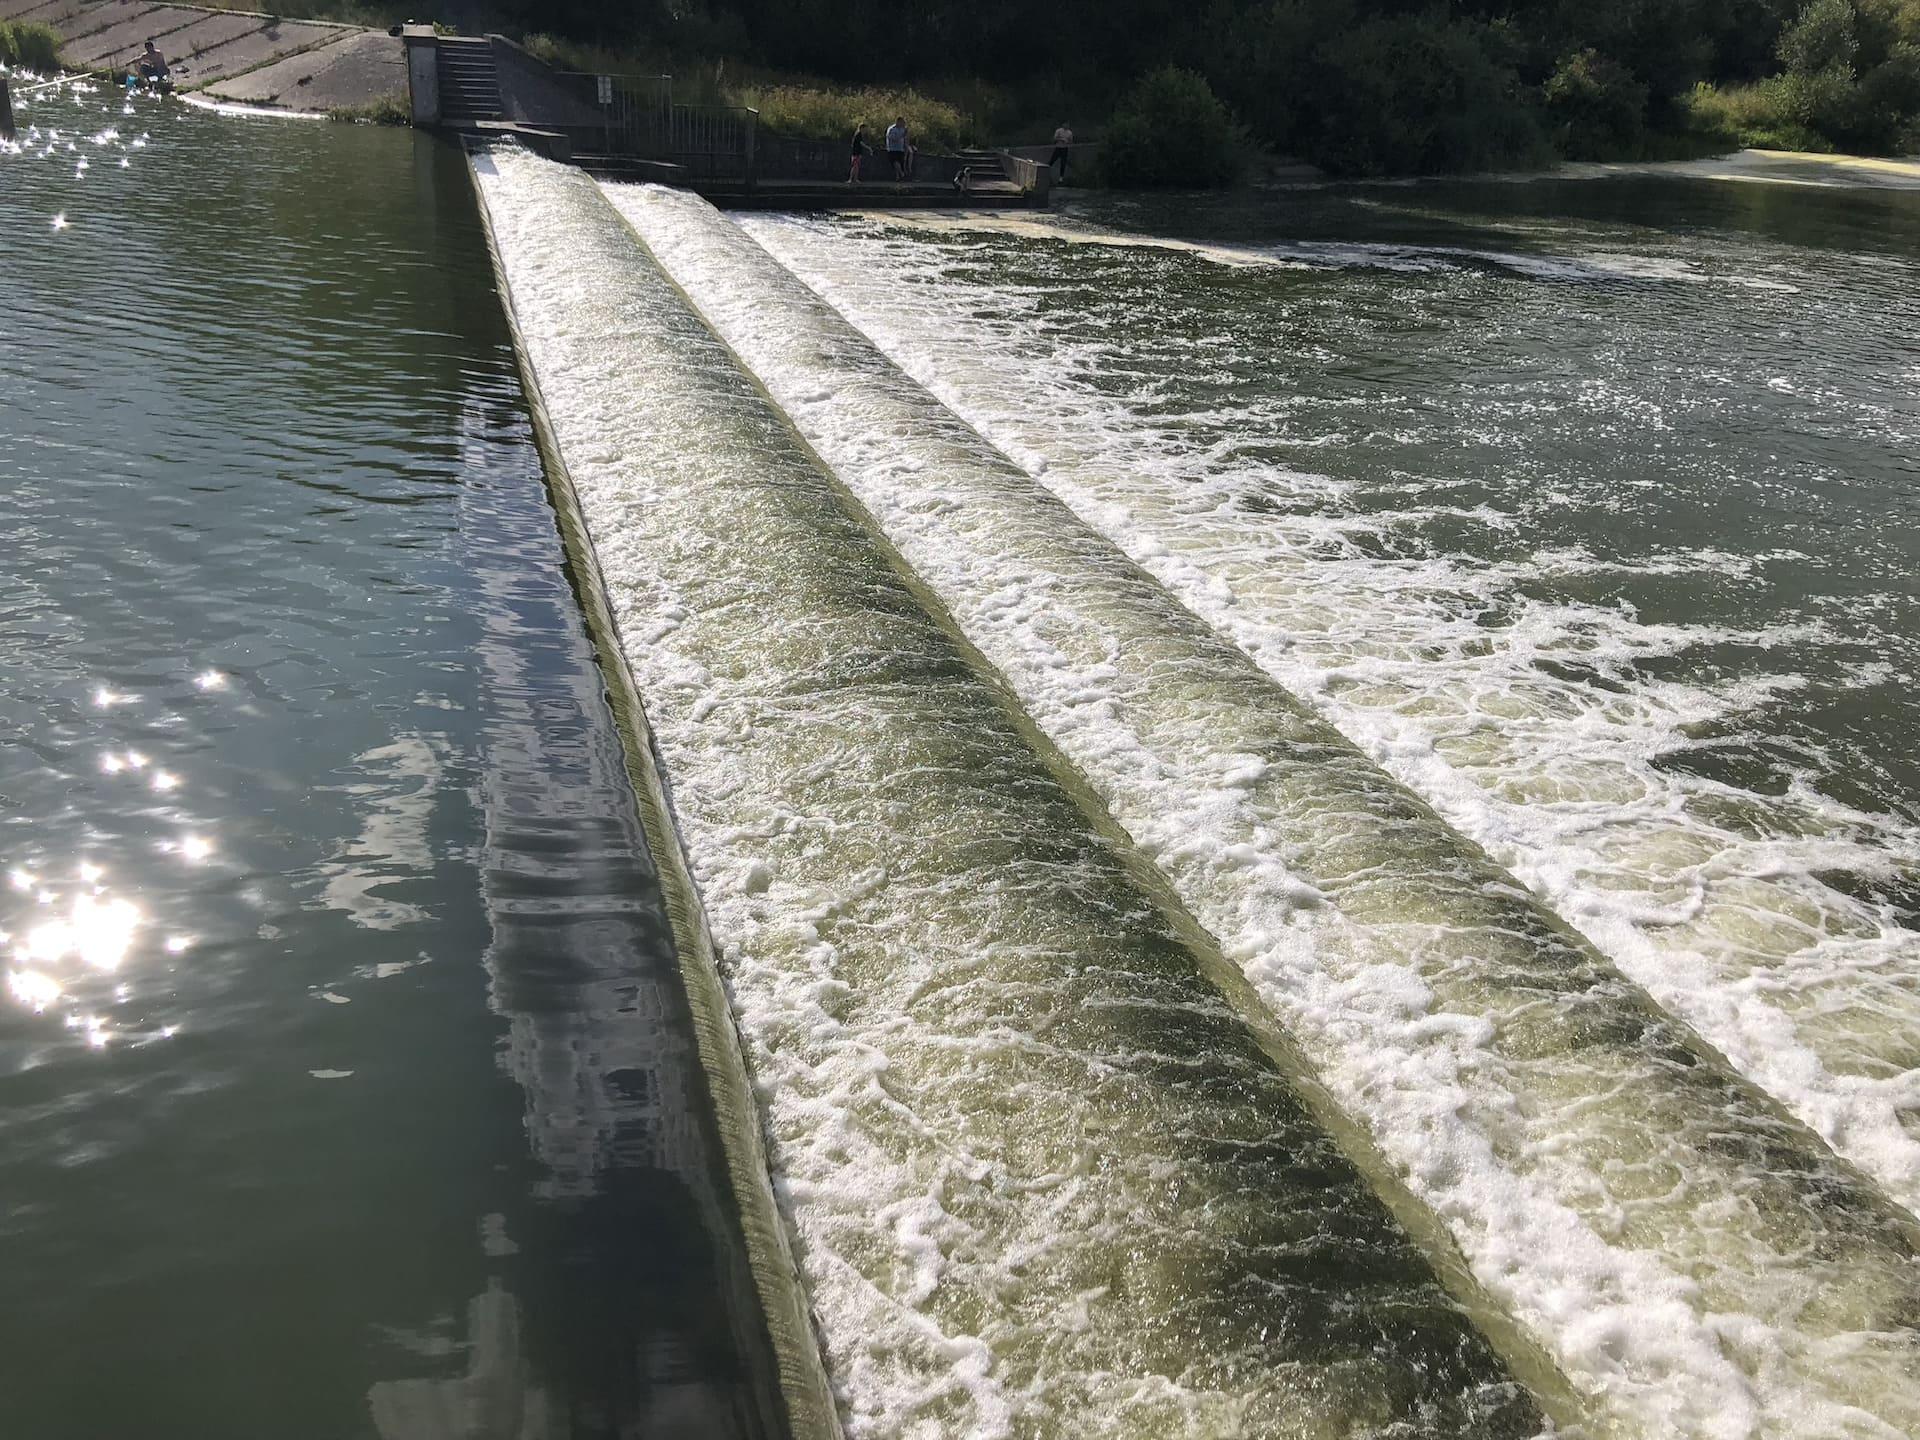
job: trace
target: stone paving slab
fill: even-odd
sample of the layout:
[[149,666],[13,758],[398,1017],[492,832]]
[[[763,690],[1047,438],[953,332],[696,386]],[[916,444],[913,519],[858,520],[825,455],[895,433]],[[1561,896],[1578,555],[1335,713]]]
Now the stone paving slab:
[[323,46],[205,87],[206,94],[231,101],[319,111],[360,104],[390,94],[404,95],[408,85],[402,42],[380,32],[356,32]]
[[22,22],[48,24],[65,35],[70,20],[90,7],[90,0],[49,0],[49,2],[13,18]]
[[197,13],[178,7],[160,7],[96,32],[82,39],[65,44],[62,49],[62,61],[70,67],[91,69],[112,68],[131,62],[144,48],[145,39],[152,38],[171,64],[179,55],[170,39],[173,33],[201,18]]
[[205,50],[193,57],[188,72],[176,78],[176,84],[185,88],[200,89],[217,80],[257,68],[272,61],[335,39],[343,33],[342,27],[269,19],[256,21],[259,28]]
[[28,11],[42,8],[48,0],[0,0],[0,20],[9,21],[25,17]]
[[107,0],[107,3],[91,5],[57,24],[64,40],[70,42],[82,41],[101,31],[122,23],[148,15],[160,7],[152,0]]
[[[174,32],[171,41],[162,47],[171,64],[191,63],[196,56],[243,36],[257,31],[266,23],[261,16],[230,13],[183,12],[197,17],[184,28]],[[184,81],[191,81],[191,74],[181,76]]]
[[63,35],[70,41],[88,40],[103,31],[134,20],[149,18],[163,18],[164,6],[157,0],[105,0],[105,3],[97,3],[62,24]]

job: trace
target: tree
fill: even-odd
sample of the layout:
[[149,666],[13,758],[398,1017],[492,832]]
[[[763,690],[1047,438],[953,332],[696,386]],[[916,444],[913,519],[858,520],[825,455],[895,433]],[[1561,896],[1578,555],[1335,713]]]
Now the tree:
[[1237,177],[1241,164],[1239,132],[1230,113],[1200,74],[1168,66],[1150,73],[1136,85],[1109,126],[1102,163],[1109,178],[1128,185],[1197,188],[1227,184]]
[[1555,128],[1553,138],[1563,154],[1575,159],[1597,159],[1632,155],[1644,142],[1648,88],[1625,67],[1590,48],[1565,57],[1542,89],[1547,112]]

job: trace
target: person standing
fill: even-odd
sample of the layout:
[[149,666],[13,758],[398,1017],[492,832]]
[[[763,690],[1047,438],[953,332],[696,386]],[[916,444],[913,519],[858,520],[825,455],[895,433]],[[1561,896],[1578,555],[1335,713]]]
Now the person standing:
[[907,178],[908,166],[909,138],[905,117],[900,115],[885,133],[885,142],[895,181],[903,181]]
[[851,138],[850,171],[847,184],[852,185],[860,182],[861,176],[862,159],[871,149],[865,137],[864,124],[860,123],[856,127]]
[[1063,183],[1067,177],[1073,134],[1068,126],[1063,124],[1055,130],[1053,137],[1053,150],[1049,166],[1057,169],[1059,181]]

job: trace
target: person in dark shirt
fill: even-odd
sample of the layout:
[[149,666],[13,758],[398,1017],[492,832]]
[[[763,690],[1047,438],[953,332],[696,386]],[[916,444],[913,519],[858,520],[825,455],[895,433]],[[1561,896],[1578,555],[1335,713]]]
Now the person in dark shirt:
[[847,183],[850,185],[860,183],[862,158],[872,150],[865,138],[864,124],[858,124],[851,138],[850,171]]

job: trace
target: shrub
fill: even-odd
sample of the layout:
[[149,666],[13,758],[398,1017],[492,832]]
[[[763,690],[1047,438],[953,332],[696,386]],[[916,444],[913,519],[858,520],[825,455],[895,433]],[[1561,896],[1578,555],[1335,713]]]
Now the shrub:
[[0,63],[39,72],[49,72],[58,69],[61,36],[49,26],[41,23],[0,21]]
[[1852,141],[1860,127],[1861,115],[1858,87],[1850,69],[1835,66],[1811,73],[1790,72],[1778,78],[1778,86],[1784,100],[1788,118],[1834,141]]
[[1543,98],[1561,152],[1574,159],[1605,159],[1637,154],[1644,142],[1648,89],[1628,69],[1590,48],[1564,58],[1543,87]]
[[1920,44],[1901,42],[1893,46],[1885,61],[1865,74],[1859,84],[1859,101],[1866,125],[1883,144],[1896,147],[1899,133],[1907,123],[1920,118]]
[[1796,118],[1785,77],[1775,77],[1748,85],[1719,88],[1702,82],[1685,101],[1689,130],[1732,148],[1751,146],[1766,149],[1826,152],[1834,148],[1831,142]]
[[1240,175],[1243,141],[1231,114],[1201,75],[1169,66],[1148,74],[1129,93],[1108,127],[1101,166],[1109,184],[1126,187],[1204,188],[1228,185]]

